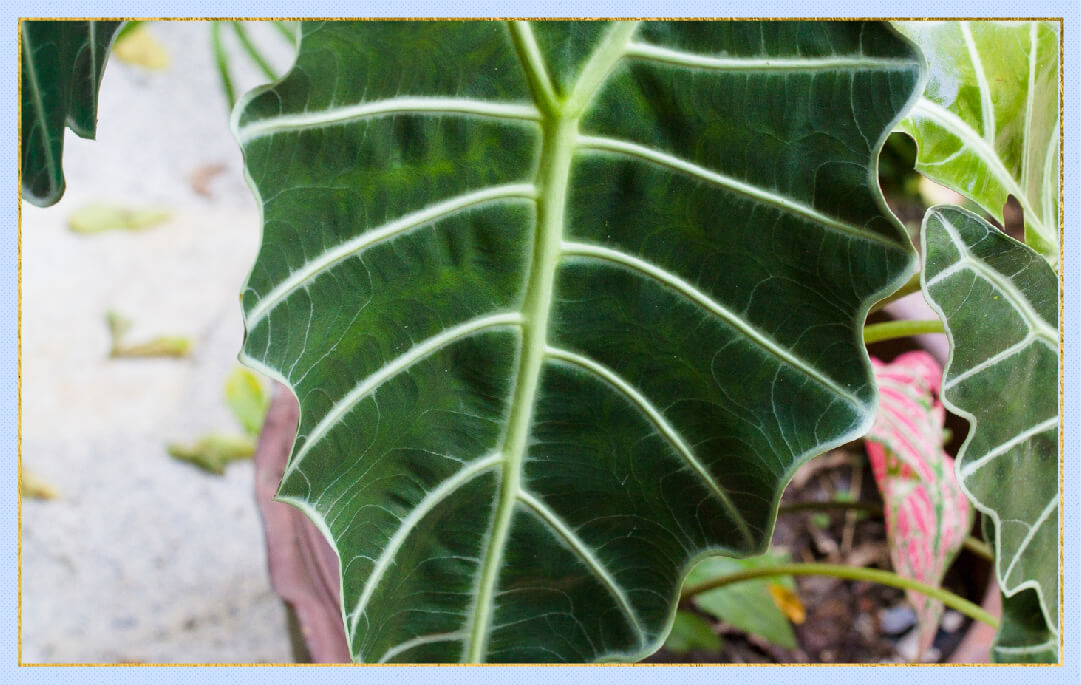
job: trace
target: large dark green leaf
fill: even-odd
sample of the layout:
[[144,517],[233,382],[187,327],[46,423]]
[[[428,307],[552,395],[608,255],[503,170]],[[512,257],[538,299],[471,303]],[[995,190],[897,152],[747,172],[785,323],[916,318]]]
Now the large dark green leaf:
[[110,45],[121,21],[40,21],[22,20],[20,24],[21,58],[21,181],[23,197],[40,206],[51,205],[60,199],[65,187],[62,165],[64,129],[65,125],[81,137],[93,138],[96,126],[98,90]]
[[1055,22],[920,21],[896,23],[899,29],[917,43],[928,59],[929,79],[926,92],[900,127],[916,139],[919,149],[916,166],[921,173],[977,202],[986,211],[1001,222],[1008,195],[1016,197],[1024,212],[1026,242],[1057,263],[1059,236],[1059,51],[1058,28]]
[[710,552],[749,555],[766,547],[781,490],[800,462],[864,433],[873,418],[875,391],[860,333],[866,309],[914,270],[912,246],[880,200],[874,163],[884,138],[920,90],[921,70],[915,51],[885,25],[859,22],[724,22],[628,23],[364,22],[306,24],[297,63],[283,81],[249,96],[235,109],[235,127],[264,216],[263,244],[242,299],[248,332],[242,359],[294,388],[302,410],[296,444],[278,496],[306,511],[332,542],[341,559],[343,611],[353,656],[362,661],[582,661],[638,659],[659,647],[671,625],[681,581],[694,562]]
[[1050,631],[1057,636],[1059,585],[1059,517],[1058,284],[1054,271],[1035,251],[1003,234],[978,217],[958,207],[939,206],[927,211],[923,231],[925,264],[922,276],[924,294],[943,319],[952,347],[940,394],[946,407],[969,420],[972,427],[955,463],[960,484],[975,506],[989,517],[994,531],[995,567],[1000,588],[1009,598],[1026,589],[1034,590]]

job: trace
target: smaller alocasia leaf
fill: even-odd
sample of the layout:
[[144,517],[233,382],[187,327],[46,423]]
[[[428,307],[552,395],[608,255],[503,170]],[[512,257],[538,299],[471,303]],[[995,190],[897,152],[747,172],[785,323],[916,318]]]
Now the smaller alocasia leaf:
[[[1006,598],[1013,598],[1026,588],[1034,590],[1049,632],[1058,635],[1060,509],[1058,371],[1059,367],[1058,284],[1054,271],[1036,252],[999,231],[978,216],[956,207],[940,206],[929,209],[923,223],[924,268],[921,277],[925,297],[942,318],[952,347],[941,391],[945,406],[970,421],[970,433],[958,454],[956,468],[961,486],[976,508],[990,518],[997,580]],[[1001,636],[1012,636],[1011,613],[1005,612]]]
[[1058,663],[1058,649],[1059,639],[1048,627],[1043,617],[1037,595],[1033,590],[1024,590],[1011,597],[1003,597],[1003,611],[1001,628],[992,645],[991,650],[992,661],[999,663]]
[[1015,196],[1024,212],[1026,242],[1053,261],[1057,260],[1059,237],[1059,31],[1055,22],[917,21],[894,23],[897,28],[919,46],[927,59],[930,76],[923,95],[899,128],[912,136],[919,146],[916,169],[925,176],[968,197],[1001,222],[1007,197]]
[[[953,461],[943,449],[945,411],[937,396],[941,382],[942,369],[929,353],[917,351],[904,354],[888,364],[872,358],[880,394],[880,404],[875,423],[866,438],[866,447],[876,482],[885,504],[886,524],[893,567],[900,575],[937,586],[963,543],[971,524],[970,508],[954,474]],[[930,647],[943,611],[943,603],[916,592],[908,592],[909,600],[917,610],[920,655]]]
[[[792,592],[796,590],[792,576],[778,576],[768,578],[749,580],[700,593],[694,596],[694,603],[697,608],[745,632],[757,635],[776,645],[791,649],[796,647],[796,639],[791,624],[770,591],[770,585],[776,585]],[[757,568],[785,563],[789,560],[787,555],[770,552],[764,555],[743,559],[718,556],[707,558],[693,569],[687,579],[686,586],[691,586],[717,578]]]
[[[1038,595],[1031,589],[1025,589],[1010,597],[1002,595],[1002,617],[1001,626],[991,646],[991,661],[999,663],[1057,663],[1059,638],[1048,626],[1041,609]],[[996,540],[994,522],[986,515],[982,520],[985,539]]]
[[24,20],[20,22],[21,62],[21,184],[23,197],[39,206],[48,206],[60,200],[65,188],[62,160],[65,125],[81,137],[93,139],[96,127],[98,91],[111,42],[122,21]]

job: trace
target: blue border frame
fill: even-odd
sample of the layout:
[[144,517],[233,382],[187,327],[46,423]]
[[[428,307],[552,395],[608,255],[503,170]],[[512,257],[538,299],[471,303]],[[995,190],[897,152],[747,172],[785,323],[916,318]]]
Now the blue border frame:
[[670,683],[713,682],[737,678],[746,683],[854,683],[871,678],[878,684],[943,683],[1060,683],[1074,685],[1081,681],[1081,633],[1074,622],[1080,619],[1081,556],[1081,444],[1071,430],[1081,412],[1081,357],[1073,351],[1081,331],[1078,293],[1081,286],[1081,236],[1077,208],[1081,198],[1078,148],[1081,35],[1077,0],[1030,0],[1022,4],[995,0],[923,0],[911,2],[820,0],[812,5],[794,0],[762,0],[753,4],[722,0],[600,1],[589,5],[519,0],[513,3],[484,0],[369,0],[359,3],[342,0],[317,0],[301,3],[276,0],[241,0],[197,3],[162,0],[155,2],[14,2],[0,9],[0,72],[4,86],[0,101],[0,138],[9,142],[0,149],[0,179],[14,193],[18,183],[17,136],[17,22],[19,17],[73,16],[126,17],[265,16],[269,17],[422,16],[622,16],[723,17],[728,16],[799,17],[1064,17],[1064,256],[1064,436],[1064,663],[1055,667],[1007,667],[889,666],[885,667],[841,666],[744,667],[726,666],[688,667],[656,666],[526,668],[518,667],[204,667],[18,667],[17,594],[17,540],[18,322],[18,203],[12,199],[2,205],[0,240],[0,464],[0,540],[0,608],[0,683],[225,683],[290,682],[351,683],[400,679],[403,684],[489,682],[568,684],[581,682]]

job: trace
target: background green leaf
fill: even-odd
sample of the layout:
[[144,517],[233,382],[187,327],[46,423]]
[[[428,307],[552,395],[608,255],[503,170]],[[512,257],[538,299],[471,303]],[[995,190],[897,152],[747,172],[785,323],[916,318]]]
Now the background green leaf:
[[919,45],[928,62],[929,76],[926,92],[899,127],[914,137],[918,144],[917,171],[971,199],[1001,223],[1007,196],[1015,195],[1024,212],[1026,242],[1057,263],[1059,240],[1059,57],[1058,28],[1056,22],[918,21],[894,23],[901,31]]
[[[1025,589],[1034,590],[1048,627],[1057,635],[1059,586],[1059,525],[1058,284],[1054,271],[1035,251],[1000,232],[975,215],[956,207],[940,206],[929,209],[922,225],[925,264],[922,279],[924,294],[943,319],[952,347],[941,390],[945,406],[971,422],[970,433],[955,460],[960,484],[977,509],[985,513],[993,525],[997,580],[1007,598]],[[1010,633],[1005,615],[1003,635]]]
[[340,554],[345,625],[354,658],[364,661],[581,661],[639,659],[660,646],[671,624],[682,578],[697,559],[711,553],[761,553],[768,541],[781,491],[799,463],[866,432],[876,393],[860,335],[868,306],[901,284],[915,268],[911,244],[882,202],[873,171],[882,142],[921,89],[919,58],[887,25],[863,22],[365,22],[305,23],[296,67],[281,81],[241,99],[233,122],[264,217],[263,243],[243,296],[247,333],[242,359],[292,388],[302,407],[298,438],[278,496],[308,513]]
[[712,629],[709,623],[704,619],[690,611],[677,611],[672,628],[664,644],[665,648],[676,653],[684,654],[694,650],[704,650],[719,651],[723,645],[721,638]]
[[[739,629],[759,636],[775,644],[790,649],[796,648],[796,638],[789,620],[777,605],[769,591],[769,584],[777,584],[792,591],[797,589],[791,576],[776,576],[768,578],[748,580],[697,594],[693,600],[696,607]],[[750,569],[776,565],[789,562],[788,555],[772,552],[761,556],[744,559],[713,557],[704,560],[693,569],[687,578],[686,585],[690,586]]]
[[98,90],[111,42],[122,21],[64,21],[20,20],[21,62],[21,184],[23,197],[40,207],[54,204],[62,196],[65,185],[62,167],[64,125],[82,137],[93,138],[95,132]]

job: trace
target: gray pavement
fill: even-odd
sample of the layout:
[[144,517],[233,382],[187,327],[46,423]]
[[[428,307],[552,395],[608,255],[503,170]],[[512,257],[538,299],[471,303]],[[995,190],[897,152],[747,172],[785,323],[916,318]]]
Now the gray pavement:
[[[24,204],[22,227],[22,458],[25,466],[61,491],[52,501],[24,500],[22,512],[22,662],[283,662],[292,660],[282,605],[269,588],[262,531],[254,505],[251,463],[235,463],[223,478],[207,474],[166,455],[167,441],[190,442],[209,430],[238,430],[222,399],[222,382],[234,365],[243,334],[238,295],[258,246],[259,216],[243,179],[241,157],[228,129],[228,112],[214,71],[207,24],[171,22],[150,27],[173,59],[168,71],[152,72],[111,60],[100,93],[98,141],[88,143],[68,133],[65,152],[68,191],[59,205],[43,210]],[[113,232],[81,237],[66,229],[67,216],[88,202],[162,206],[174,213],[170,222],[137,233]],[[195,344],[191,359],[109,360],[105,312],[113,308],[134,320],[131,341],[168,333],[190,336]],[[270,49],[276,66],[288,66],[292,50],[268,27],[254,27],[253,36]],[[196,193],[188,177],[213,164],[225,167],[209,181],[210,198]],[[257,71],[237,56],[239,86],[257,83]]]

